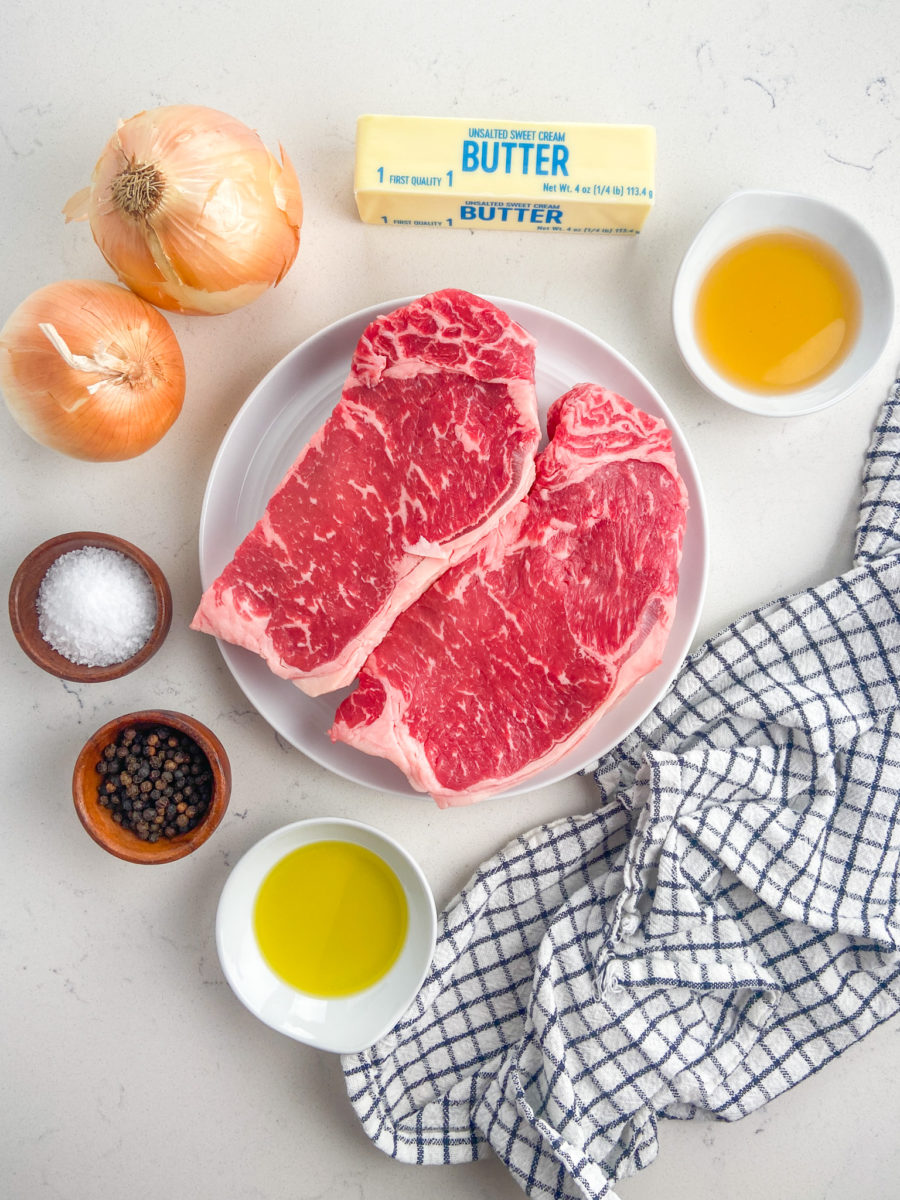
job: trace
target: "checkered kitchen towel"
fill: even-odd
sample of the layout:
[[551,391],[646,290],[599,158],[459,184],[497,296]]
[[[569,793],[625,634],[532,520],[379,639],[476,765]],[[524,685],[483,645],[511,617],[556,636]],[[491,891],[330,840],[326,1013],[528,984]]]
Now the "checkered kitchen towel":
[[527,1194],[538,1197],[611,1198],[614,1184],[655,1158],[659,1117],[740,1119],[807,1076],[900,1009],[900,442],[900,380],[881,411],[866,462],[854,567],[844,575],[751,613],[697,650],[654,712],[595,768],[604,803],[592,814],[558,821],[516,839],[482,867],[442,916],[433,967],[412,1007],[386,1039],[343,1062],[350,1099],[369,1136],[384,1152],[409,1163],[454,1163],[499,1154]]

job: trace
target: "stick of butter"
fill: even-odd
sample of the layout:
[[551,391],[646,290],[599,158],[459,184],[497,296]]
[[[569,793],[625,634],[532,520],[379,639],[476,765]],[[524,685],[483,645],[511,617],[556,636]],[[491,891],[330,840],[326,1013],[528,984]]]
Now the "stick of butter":
[[654,201],[655,131],[652,126],[575,123],[540,123],[371,115],[358,118],[354,191],[359,214],[363,222],[389,225],[638,234]]

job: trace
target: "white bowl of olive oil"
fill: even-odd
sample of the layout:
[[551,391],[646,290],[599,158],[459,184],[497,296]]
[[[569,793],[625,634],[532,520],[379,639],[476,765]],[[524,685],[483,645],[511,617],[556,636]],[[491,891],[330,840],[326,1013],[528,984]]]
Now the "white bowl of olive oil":
[[843,399],[861,383],[879,360],[892,329],[894,310],[893,287],[887,263],[876,242],[852,216],[818,198],[791,193],[744,190],[730,197],[707,219],[684,256],[673,289],[672,310],[675,338],[684,362],[699,383],[718,398],[755,414],[784,417],[814,413]]
[[232,870],[222,892],[217,910],[216,943],[223,972],[233,991],[250,1011],[273,1029],[312,1046],[337,1053],[355,1053],[373,1044],[390,1031],[415,997],[431,963],[436,937],[436,915],[432,893],[420,868],[398,842],[371,826],[341,818],[317,818],[296,822],[275,830],[248,850]]

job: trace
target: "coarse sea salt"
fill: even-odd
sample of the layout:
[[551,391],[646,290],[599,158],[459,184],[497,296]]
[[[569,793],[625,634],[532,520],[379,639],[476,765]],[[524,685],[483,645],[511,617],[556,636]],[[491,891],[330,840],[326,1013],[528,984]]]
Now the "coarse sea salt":
[[135,655],[146,642],[156,622],[157,608],[153,585],[146,571],[136,562],[121,552],[97,546],[88,546],[62,554],[48,569],[41,583],[37,600],[40,633],[50,646],[73,663],[90,666],[107,666],[121,662]]

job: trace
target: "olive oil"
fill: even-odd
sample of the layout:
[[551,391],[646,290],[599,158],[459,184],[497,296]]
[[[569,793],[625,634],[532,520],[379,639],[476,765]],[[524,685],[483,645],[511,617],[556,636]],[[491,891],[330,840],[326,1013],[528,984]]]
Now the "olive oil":
[[744,388],[763,393],[791,392],[807,387],[830,374],[848,354],[858,333],[861,305],[858,285],[848,265],[830,246],[812,235],[786,229],[759,233],[729,248],[711,267],[699,289],[695,313],[697,337],[707,360],[723,377]]
[[299,847],[277,862],[262,881],[255,901],[253,917],[254,932],[263,957],[274,972],[292,987],[316,997],[340,997],[362,991],[382,978],[398,958],[407,935],[408,913],[404,890],[396,875],[379,856],[354,842],[322,841]]

